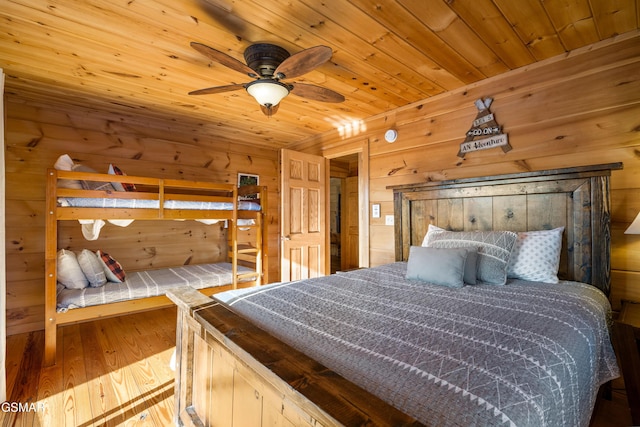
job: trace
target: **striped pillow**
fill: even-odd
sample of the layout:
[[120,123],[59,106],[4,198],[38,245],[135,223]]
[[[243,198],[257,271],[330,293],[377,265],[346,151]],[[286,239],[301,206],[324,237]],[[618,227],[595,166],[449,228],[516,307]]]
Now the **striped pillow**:
[[476,247],[478,251],[477,265],[477,277],[480,282],[489,284],[504,285],[507,279],[507,268],[511,254],[517,238],[517,233],[509,231],[481,231],[459,232],[449,231],[430,225],[423,246],[442,248]]

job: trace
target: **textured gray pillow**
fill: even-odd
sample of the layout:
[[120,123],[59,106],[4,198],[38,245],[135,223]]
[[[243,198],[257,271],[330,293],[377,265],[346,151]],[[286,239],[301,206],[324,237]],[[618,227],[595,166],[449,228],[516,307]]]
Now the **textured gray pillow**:
[[466,260],[470,249],[464,248],[433,248],[429,247],[411,246],[407,267],[406,279],[417,280],[443,286],[454,287],[464,287],[464,276]]
[[440,248],[473,247],[478,247],[477,274],[478,280],[484,283],[502,285],[506,284],[507,276],[507,266],[514,246],[517,239],[517,233],[509,231],[490,231],[456,232],[434,228],[430,228],[425,239],[428,247]]
[[[110,182],[90,181],[82,180],[80,182],[83,189],[88,190],[114,191],[116,190]],[[96,173],[95,169],[79,164],[73,166],[73,171],[82,172]]]
[[477,284],[477,269],[478,255],[478,251],[477,247],[460,247],[468,250],[467,260],[465,264],[464,279],[464,283],[473,285]]
[[73,251],[62,249],[60,249],[57,254],[57,281],[69,289],[83,289],[87,287],[89,283],[80,266],[76,255]]
[[107,282],[107,279],[101,263],[96,254],[88,249],[83,249],[77,257],[78,262],[85,276],[89,282],[89,286],[94,287],[99,287],[103,285]]

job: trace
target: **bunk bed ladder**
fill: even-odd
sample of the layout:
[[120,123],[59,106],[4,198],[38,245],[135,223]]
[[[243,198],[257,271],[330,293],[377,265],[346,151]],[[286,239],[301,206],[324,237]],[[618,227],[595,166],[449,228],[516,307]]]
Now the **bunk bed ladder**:
[[261,231],[262,227],[262,215],[258,215],[255,220],[255,224],[247,226],[244,225],[238,226],[238,234],[242,232],[248,233],[253,232],[255,233],[255,240],[252,242],[245,242],[237,244],[237,259],[241,260],[253,265],[255,267],[251,272],[239,273],[237,275],[238,281],[247,280],[255,281],[255,285],[261,285],[262,269],[262,235]]
[[[237,220],[232,222],[232,228],[229,234],[229,256],[232,261],[233,269],[233,287],[236,288],[239,283],[249,281],[256,286],[266,283],[266,254],[264,251],[264,245],[266,237],[266,221],[264,220],[266,213],[266,198],[267,196],[265,187],[251,186],[258,195],[261,205],[261,212],[253,218],[255,222],[253,225],[239,224]],[[248,266],[252,266],[252,271],[240,273],[238,270],[239,265]],[[252,239],[243,238],[248,234],[253,234]],[[253,192],[243,188],[247,194],[254,194]]]

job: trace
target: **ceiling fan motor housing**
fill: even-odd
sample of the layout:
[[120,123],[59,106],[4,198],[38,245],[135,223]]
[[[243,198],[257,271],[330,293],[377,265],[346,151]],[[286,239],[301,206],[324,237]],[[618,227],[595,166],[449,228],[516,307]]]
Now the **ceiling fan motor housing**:
[[247,66],[254,70],[262,77],[272,77],[276,68],[286,59],[290,56],[289,52],[283,48],[272,44],[264,43],[250,45],[244,52],[244,56]]

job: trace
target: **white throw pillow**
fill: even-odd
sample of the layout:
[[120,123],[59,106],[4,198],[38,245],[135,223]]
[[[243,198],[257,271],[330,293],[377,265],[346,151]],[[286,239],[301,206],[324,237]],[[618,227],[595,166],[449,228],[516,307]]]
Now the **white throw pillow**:
[[80,266],[75,253],[72,251],[62,249],[58,251],[57,258],[57,281],[70,289],[82,289],[87,287],[89,283]]
[[562,246],[562,238],[564,227],[560,227],[555,229],[535,231],[519,232],[514,249],[507,268],[507,277],[512,278],[549,283],[559,283],[557,275],[559,267],[560,257]]
[[[69,155],[65,154],[59,157],[54,165],[55,170],[68,171],[72,171],[75,165],[73,161]],[[77,189],[82,189],[81,181],[77,180],[71,180],[65,179],[63,180],[58,180],[58,187],[64,188]]]

